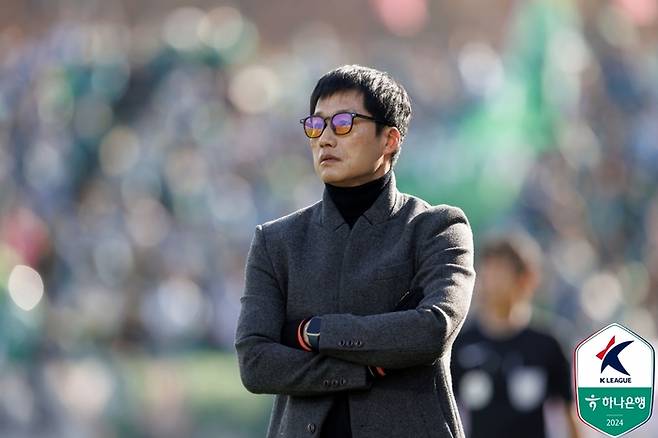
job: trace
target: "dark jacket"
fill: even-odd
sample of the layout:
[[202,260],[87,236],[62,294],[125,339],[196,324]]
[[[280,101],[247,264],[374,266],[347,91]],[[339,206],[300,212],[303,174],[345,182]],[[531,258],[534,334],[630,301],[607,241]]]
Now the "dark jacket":
[[[325,190],[322,201],[279,219],[257,226],[246,263],[245,286],[235,342],[243,384],[250,392],[276,394],[267,437],[316,437],[331,406],[333,393],[348,391],[352,437],[464,437],[450,382],[450,349],[469,309],[474,281],[472,235],[468,221],[460,209],[444,205],[432,206],[419,198],[398,192],[393,174],[391,180],[372,206],[349,228]],[[303,351],[281,345],[281,331],[286,321],[315,316],[322,316],[319,353]],[[414,310],[393,311],[403,294],[411,288],[422,288],[425,296]],[[383,367],[388,375],[373,381],[369,376],[367,365]]]

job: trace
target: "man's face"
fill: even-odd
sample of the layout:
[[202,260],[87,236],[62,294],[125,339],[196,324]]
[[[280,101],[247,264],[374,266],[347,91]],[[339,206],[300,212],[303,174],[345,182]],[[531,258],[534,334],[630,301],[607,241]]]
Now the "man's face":
[[[310,140],[315,171],[323,182],[342,187],[348,187],[360,185],[384,175],[390,169],[390,155],[398,148],[399,140],[399,133],[396,128],[385,127],[380,134],[376,135],[376,123],[367,119],[356,117],[353,121],[352,131],[344,135],[336,135],[331,128],[330,119],[327,119],[327,125],[321,136]],[[372,116],[364,107],[362,93],[355,91],[346,91],[322,98],[317,103],[314,115],[328,118],[339,112],[354,112],[365,115]],[[336,159],[322,160],[329,155]]]
[[520,300],[524,299],[527,287],[525,277],[516,272],[511,262],[504,257],[490,256],[483,260],[478,270],[478,294],[484,302],[485,306],[508,306]]

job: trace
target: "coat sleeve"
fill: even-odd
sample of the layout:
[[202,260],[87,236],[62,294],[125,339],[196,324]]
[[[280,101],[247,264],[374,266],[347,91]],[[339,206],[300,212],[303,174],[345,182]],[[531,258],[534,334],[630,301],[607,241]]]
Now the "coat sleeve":
[[322,315],[322,322],[319,349],[320,353],[356,363],[382,367],[386,369],[403,368],[430,363],[450,350],[453,341],[462,325],[470,306],[475,276],[473,265],[473,240],[470,226],[463,212],[456,207],[434,207],[442,210],[430,210],[427,224],[422,225],[417,250],[417,270],[412,280],[412,287],[422,287],[425,295],[416,308],[403,311],[363,316],[348,314],[336,314]]
[[238,321],[235,341],[241,378],[244,385],[250,392],[301,396],[324,395],[334,392],[357,389],[367,389],[370,384],[367,367],[339,359],[291,348],[281,344],[281,334],[285,319],[285,302],[284,295],[276,279],[273,266],[267,252],[265,238],[262,226],[258,225],[247,257],[244,294],[241,298],[241,310]]

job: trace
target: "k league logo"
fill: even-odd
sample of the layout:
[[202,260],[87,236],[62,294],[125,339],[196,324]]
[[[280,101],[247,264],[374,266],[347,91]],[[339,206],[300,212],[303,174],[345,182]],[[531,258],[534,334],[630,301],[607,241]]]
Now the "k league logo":
[[611,437],[617,437],[639,427],[648,421],[651,415],[654,386],[655,354],[653,347],[641,337],[627,328],[617,324],[611,324],[583,341],[575,348],[574,359],[577,406],[580,418],[588,425]]
[[[633,342],[633,340],[623,342],[615,346],[609,351],[610,347],[614,345],[615,341],[615,336],[612,336],[605,349],[598,353],[596,356],[602,360],[601,373],[609,366],[621,373],[630,377],[630,375],[620,362],[619,355],[625,348]],[[604,383],[602,377],[600,383]],[[630,383],[630,379],[626,382]]]

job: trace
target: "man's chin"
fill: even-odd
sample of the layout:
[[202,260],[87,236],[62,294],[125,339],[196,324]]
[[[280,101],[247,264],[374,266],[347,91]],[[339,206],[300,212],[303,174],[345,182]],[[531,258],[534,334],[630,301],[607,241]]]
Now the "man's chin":
[[332,184],[340,183],[344,178],[340,173],[334,172],[330,170],[329,171],[323,170],[320,172],[320,176],[321,180],[325,183]]

